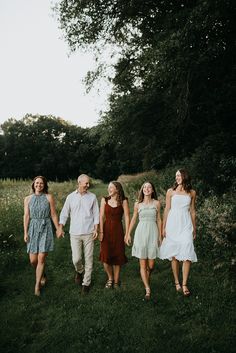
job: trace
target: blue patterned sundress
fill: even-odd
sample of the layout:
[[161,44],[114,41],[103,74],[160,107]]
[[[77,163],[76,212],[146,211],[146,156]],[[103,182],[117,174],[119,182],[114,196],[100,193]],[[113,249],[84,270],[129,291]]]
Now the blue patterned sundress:
[[53,250],[54,246],[54,238],[51,218],[50,211],[50,205],[45,193],[38,195],[33,194],[29,202],[30,217],[30,221],[28,231],[28,235],[29,239],[27,245],[27,252],[35,254],[38,253],[46,253]]

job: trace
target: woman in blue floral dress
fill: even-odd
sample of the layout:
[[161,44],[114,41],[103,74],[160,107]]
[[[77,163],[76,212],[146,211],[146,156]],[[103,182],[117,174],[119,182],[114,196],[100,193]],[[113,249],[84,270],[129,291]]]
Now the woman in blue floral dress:
[[35,295],[39,296],[41,286],[45,285],[46,277],[44,272],[46,256],[48,255],[48,252],[53,250],[54,246],[54,239],[52,221],[58,233],[59,231],[58,217],[56,212],[54,199],[52,195],[48,193],[48,186],[46,178],[42,176],[38,176],[33,179],[32,187],[33,193],[25,198],[24,203],[24,240],[27,244],[27,251],[29,254],[30,263],[35,269],[36,280],[35,287]]

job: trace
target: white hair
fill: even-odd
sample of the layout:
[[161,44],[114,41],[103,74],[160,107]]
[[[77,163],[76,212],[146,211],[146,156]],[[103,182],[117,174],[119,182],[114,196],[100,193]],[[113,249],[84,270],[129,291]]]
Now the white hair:
[[89,176],[85,174],[80,174],[82,175],[79,175],[77,180],[78,182],[78,183],[84,178],[86,178],[90,179],[90,177]]

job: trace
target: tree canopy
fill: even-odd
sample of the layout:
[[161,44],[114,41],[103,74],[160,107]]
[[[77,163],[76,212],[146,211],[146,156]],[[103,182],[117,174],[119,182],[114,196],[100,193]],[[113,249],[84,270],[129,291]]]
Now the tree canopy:
[[[234,24],[235,8],[233,1],[229,0],[160,1],[144,0],[133,1],[115,0],[95,0],[89,1],[61,0],[57,7],[60,23],[66,39],[72,51],[79,47],[96,53],[98,65],[105,65],[99,60],[105,45],[109,45],[117,59],[113,67],[113,91],[110,97],[110,110],[104,115],[101,122],[109,133],[104,132],[108,142],[112,136],[114,142],[116,159],[121,160],[119,172],[130,172],[162,167],[174,160],[189,156],[207,140],[218,143],[211,137],[223,132],[230,143],[236,143],[232,132],[235,127],[234,114],[234,106],[235,86],[232,81],[235,76],[235,28]],[[111,62],[109,57],[107,63]]]
[[90,172],[90,165],[94,165],[96,157],[93,152],[96,147],[88,136],[90,133],[89,129],[84,129],[70,124],[62,119],[49,116],[38,116],[26,115],[23,119],[19,121],[11,119],[2,124],[3,135],[1,136],[2,142],[0,145],[1,160],[0,164],[0,177],[21,178],[26,178],[41,174],[46,176],[52,180],[64,180],[77,177],[81,172]]

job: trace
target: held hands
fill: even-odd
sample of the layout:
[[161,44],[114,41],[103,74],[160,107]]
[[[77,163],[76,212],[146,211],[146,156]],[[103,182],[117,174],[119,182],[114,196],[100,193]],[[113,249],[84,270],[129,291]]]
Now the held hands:
[[126,234],[124,238],[124,241],[127,246],[130,246],[132,244],[132,240],[130,234]]
[[99,237],[98,238],[101,243],[103,239],[103,231],[100,231],[99,233]]
[[97,239],[98,235],[98,231],[96,230],[93,231],[93,237],[92,235],[93,240]]
[[58,239],[59,238],[64,237],[64,233],[65,234],[61,226],[59,226],[56,231],[56,235]]

